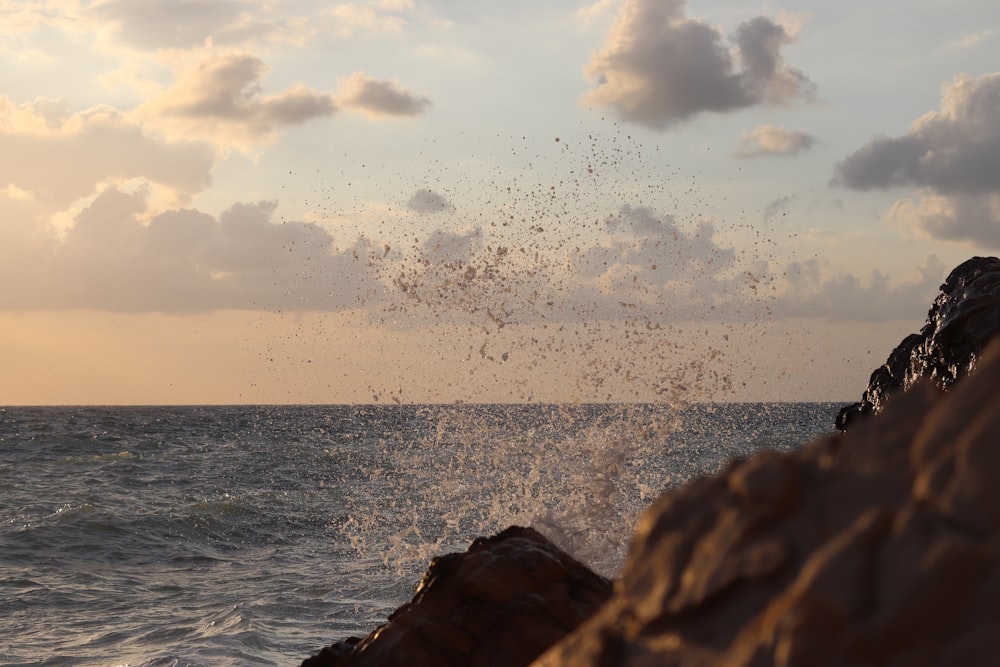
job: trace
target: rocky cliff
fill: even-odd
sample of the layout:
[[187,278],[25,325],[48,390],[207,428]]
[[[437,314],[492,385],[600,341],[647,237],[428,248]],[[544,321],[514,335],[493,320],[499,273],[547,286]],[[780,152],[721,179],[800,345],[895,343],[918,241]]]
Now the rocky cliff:
[[1000,341],[979,359],[977,371],[945,394],[926,381],[891,399],[881,413],[841,435],[829,437],[787,454],[767,453],[733,464],[716,478],[699,480],[662,497],[642,518],[614,596],[592,619],[533,664],[537,667],[670,665],[680,667],[711,665],[734,667],[853,665],[996,665],[994,637],[1000,622],[1000,493],[995,489],[1000,470]]
[[929,310],[926,321],[920,332],[906,336],[890,354],[885,363],[874,371],[860,401],[842,409],[836,419],[837,429],[845,430],[860,418],[879,412],[891,396],[908,388],[920,380],[928,380],[941,389],[946,389],[970,372],[985,346],[1000,330],[1000,259],[993,257],[973,257],[957,267],[950,273]]

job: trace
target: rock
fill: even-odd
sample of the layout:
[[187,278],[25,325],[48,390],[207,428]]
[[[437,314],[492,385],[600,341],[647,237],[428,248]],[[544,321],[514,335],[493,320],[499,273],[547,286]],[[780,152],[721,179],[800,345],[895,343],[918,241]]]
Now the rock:
[[[1000,340],[978,358],[976,370],[945,394],[930,381],[915,382],[906,393],[895,393],[877,416],[854,425],[847,433],[830,436],[788,453],[767,452],[732,464],[716,478],[698,480],[664,495],[642,516],[612,599],[586,623],[536,661],[534,667],[723,666],[727,667],[996,665],[996,628],[1000,627],[1000,494],[995,487],[1000,474]],[[944,302],[938,308],[941,329],[947,327]],[[952,378],[967,372],[970,367],[951,367]],[[967,319],[975,319],[968,304],[962,308]]]
[[836,419],[837,428],[844,431],[859,418],[879,412],[892,394],[908,388],[921,379],[928,379],[941,389],[946,389],[963,377],[972,369],[985,346],[1000,329],[1000,259],[993,257],[973,257],[955,268],[947,278],[929,311],[926,322],[919,334],[909,334],[890,354],[885,364],[874,371],[860,402],[842,408]]
[[588,618],[610,597],[612,584],[566,554],[532,528],[511,527],[495,536],[475,540],[465,553],[450,554],[433,559],[412,601],[397,609],[385,624],[363,639],[354,638],[335,644],[303,662],[301,667],[424,666],[447,666],[526,665]]

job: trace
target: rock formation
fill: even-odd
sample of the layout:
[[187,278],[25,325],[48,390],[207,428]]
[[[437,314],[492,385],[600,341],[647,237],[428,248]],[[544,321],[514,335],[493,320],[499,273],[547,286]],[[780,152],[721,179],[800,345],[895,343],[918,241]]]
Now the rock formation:
[[512,527],[493,537],[477,539],[464,554],[449,554],[433,560],[412,601],[394,612],[387,623],[363,639],[354,638],[337,643],[302,663],[302,667],[434,666],[513,666],[526,665],[594,613],[610,596],[612,584],[566,554],[533,529]]
[[734,464],[716,478],[699,480],[664,495],[642,518],[613,598],[589,621],[534,663],[535,667],[592,667],[664,665],[679,667],[718,665],[729,667],[984,665],[997,664],[996,630],[1000,625],[1000,494],[995,487],[1000,470],[1000,340],[984,353],[975,372],[944,395],[928,381],[894,397],[877,417],[860,422],[846,434],[827,437],[791,453],[765,453]]
[[921,379],[928,379],[941,389],[946,389],[970,371],[987,343],[1000,329],[1000,259],[993,257],[973,257],[955,268],[947,278],[929,311],[925,325],[918,334],[910,334],[893,350],[884,364],[873,372],[861,400],[842,409],[835,420],[837,428],[844,431],[860,417],[880,412],[890,395],[908,388]]

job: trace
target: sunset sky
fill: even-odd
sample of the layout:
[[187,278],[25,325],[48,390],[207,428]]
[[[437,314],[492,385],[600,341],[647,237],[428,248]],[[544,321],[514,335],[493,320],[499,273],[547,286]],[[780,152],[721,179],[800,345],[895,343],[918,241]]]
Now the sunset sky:
[[369,2],[146,0],[0,0],[0,404],[297,403],[698,400],[856,400],[872,371],[905,334],[919,329],[938,286],[951,268],[970,256],[996,254],[1000,245],[1000,27],[1000,6],[994,0],[752,3],[714,0],[523,1],[373,0]]

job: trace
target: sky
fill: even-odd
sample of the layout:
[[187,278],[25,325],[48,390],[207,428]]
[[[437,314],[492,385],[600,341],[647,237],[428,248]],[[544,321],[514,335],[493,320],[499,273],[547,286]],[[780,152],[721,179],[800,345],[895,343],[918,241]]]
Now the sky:
[[0,405],[64,404],[370,403],[855,400],[897,341],[920,328],[939,285],[957,263],[1000,248],[1000,56],[1000,6],[990,0],[856,2],[619,0],[576,1],[380,0],[334,3],[303,0],[0,0]]

